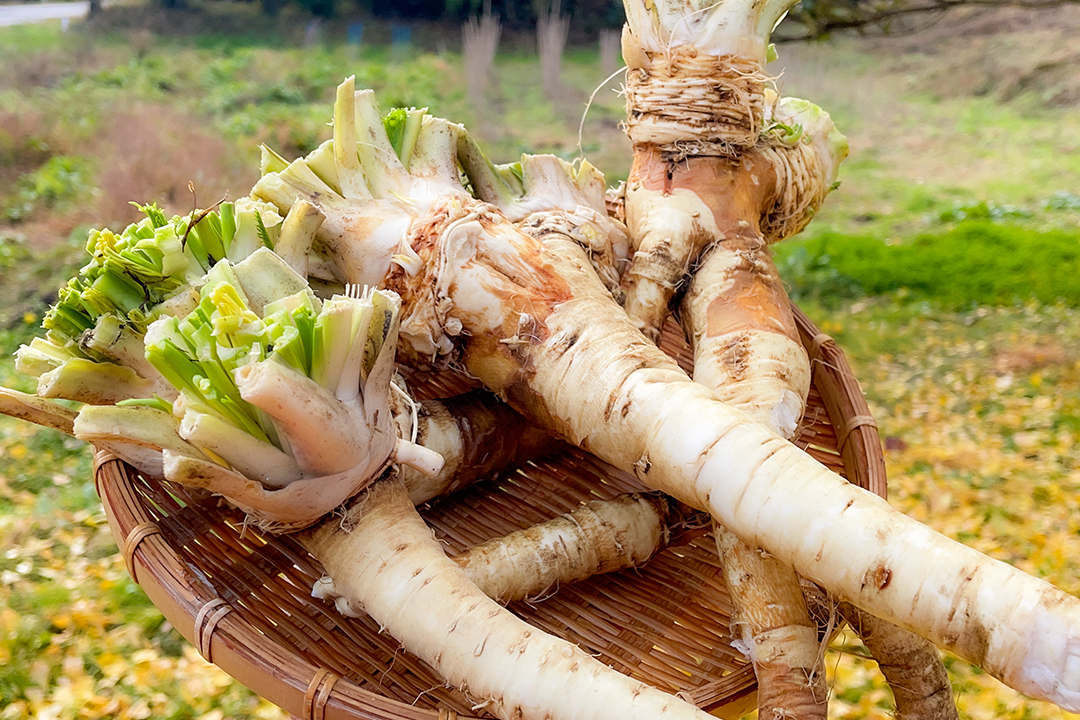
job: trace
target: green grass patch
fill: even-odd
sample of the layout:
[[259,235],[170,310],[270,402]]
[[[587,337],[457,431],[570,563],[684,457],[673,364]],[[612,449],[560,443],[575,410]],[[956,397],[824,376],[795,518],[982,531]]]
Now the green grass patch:
[[833,232],[779,246],[776,259],[794,297],[828,304],[857,297],[895,294],[899,299],[932,300],[944,308],[954,309],[975,305],[1000,305],[1033,299],[1046,303],[1062,302],[1071,306],[1080,305],[1080,231],[1040,230],[985,220],[967,220],[946,231],[921,233],[906,242],[886,243],[875,237],[846,235]]

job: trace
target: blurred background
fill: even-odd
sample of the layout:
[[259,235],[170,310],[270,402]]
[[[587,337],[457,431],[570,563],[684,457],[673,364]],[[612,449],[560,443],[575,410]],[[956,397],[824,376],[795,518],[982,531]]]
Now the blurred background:
[[[881,429],[893,504],[936,529],[1073,592],[1080,593],[1080,310],[1080,5],[1043,3],[1041,9],[937,0],[805,0],[777,30],[779,60],[769,66],[782,93],[808,98],[830,112],[852,143],[839,186],[806,232],[776,248],[779,266],[793,298],[847,351]],[[33,335],[57,288],[80,264],[89,227],[121,228],[137,216],[128,203],[156,201],[175,214],[246,194],[257,177],[260,142],[291,159],[327,140],[334,88],[347,74],[375,90],[383,107],[418,106],[471,127],[499,163],[528,151],[589,158],[616,184],[629,171],[629,144],[621,130],[620,5],[609,0],[538,2],[451,0],[159,0],[0,4],[0,384],[31,391],[32,380],[15,374],[9,354]],[[0,718],[282,718],[286,716],[207,664],[169,626],[126,574],[90,481],[89,453],[79,443],[3,418],[0,429]],[[854,637],[842,636],[827,656],[833,718],[881,717],[891,706],[890,694]],[[1018,695],[964,663],[947,656],[963,718],[1062,718],[1070,715]]]

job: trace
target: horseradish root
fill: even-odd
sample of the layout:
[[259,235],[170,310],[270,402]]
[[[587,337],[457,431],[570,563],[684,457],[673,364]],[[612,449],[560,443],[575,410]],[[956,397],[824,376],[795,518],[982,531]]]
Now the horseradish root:
[[344,519],[334,518],[301,535],[301,540],[334,579],[335,588],[349,605],[368,614],[403,644],[406,649],[432,665],[447,681],[467,694],[478,707],[502,718],[558,718],[588,720],[610,717],[622,720],[684,718],[707,720],[710,716],[685,702],[612,670],[572,644],[535,629],[483,594],[453,560],[449,559],[415,510],[403,485],[394,479],[378,482],[359,498]]

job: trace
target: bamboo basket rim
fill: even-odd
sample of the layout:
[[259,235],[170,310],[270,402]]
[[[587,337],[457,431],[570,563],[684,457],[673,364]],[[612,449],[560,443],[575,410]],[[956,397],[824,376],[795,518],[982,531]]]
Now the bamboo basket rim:
[[[169,622],[206,658],[256,693],[300,719],[448,720],[486,717],[455,691],[441,687],[422,662],[401,650],[371,622],[346,620],[331,606],[310,598],[311,578],[318,578],[319,566],[296,541],[287,536],[266,536],[245,525],[238,514],[186,493],[180,488],[143,476],[113,455],[98,451],[94,465],[95,484],[129,572]],[[548,602],[515,603],[509,607],[535,624],[578,643],[618,669],[677,694],[720,717],[737,716],[752,706],[756,686],[752,666],[719,639],[727,630],[726,590],[708,538],[697,538],[637,571],[624,571],[563,588]],[[885,497],[885,466],[878,433],[864,396],[840,348],[795,307],[796,324],[812,363],[812,393],[795,443],[854,483]],[[596,492],[592,483],[609,483],[602,491],[614,496],[637,481],[572,450],[551,465],[531,464],[474,490],[499,505],[487,520],[451,501],[425,505],[424,516],[453,552],[507,531],[500,523],[528,524],[558,514]],[[692,358],[677,325],[665,326],[662,346],[688,369]],[[433,397],[455,390],[434,383],[427,389]],[[566,485],[541,492],[539,482]],[[562,500],[546,492],[567,493]]]

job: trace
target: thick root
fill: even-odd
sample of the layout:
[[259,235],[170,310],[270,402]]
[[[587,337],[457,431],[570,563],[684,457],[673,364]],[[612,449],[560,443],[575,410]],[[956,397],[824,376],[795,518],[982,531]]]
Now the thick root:
[[694,379],[712,389],[717,397],[771,427],[786,438],[793,438],[802,417],[810,382],[809,358],[799,339],[790,304],[769,250],[759,235],[733,233],[709,250],[694,276],[682,305],[681,320],[695,352]]
[[841,603],[838,611],[863,641],[873,657],[893,692],[896,708],[896,715],[899,720],[956,720],[958,715],[948,674],[934,645],[916,635],[877,618],[847,603]]
[[658,497],[634,494],[620,496],[611,500],[590,502],[565,515],[471,548],[454,559],[485,594],[503,603],[528,597],[538,597],[552,591],[561,585],[586,579],[594,575],[637,566],[647,561],[667,540],[666,503]]
[[[759,546],[845,600],[921,634],[967,658],[1019,690],[1075,709],[1080,708],[1080,602],[1058,589],[941,536],[841,478],[767,427],[717,400],[646,339],[603,287],[581,247],[557,235],[539,241],[522,235],[489,206],[464,199],[456,189],[431,202],[404,208],[401,191],[376,202],[360,197],[337,200],[343,221],[377,215],[375,204],[387,203],[408,217],[409,268],[376,264],[356,276],[374,275],[403,297],[402,337],[411,361],[438,361],[469,372],[534,422],[684,503],[706,511],[746,541]],[[276,199],[297,200],[297,187]],[[571,694],[561,684],[549,694]]]
[[[552,294],[551,280],[531,293],[521,288],[498,302],[527,303],[537,320],[529,340],[493,358],[483,347],[465,345],[465,365],[529,416],[621,469],[632,471],[644,482],[710,514],[738,535],[768,551],[836,595],[958,653],[1020,690],[1074,709],[1080,706],[1080,672],[1074,671],[1080,654],[1080,602],[1046,583],[945,538],[890,508],[886,502],[850,484],[768,429],[713,398],[709,390],[689,380],[675,364],[641,336],[630,319],[614,305],[583,256],[575,260],[573,245],[550,238],[543,244],[543,266],[562,280],[571,299],[545,309],[542,297]],[[476,328],[472,336],[495,334],[499,328]]]
[[626,191],[627,224],[635,251],[626,279],[626,312],[646,335],[655,341],[669,313],[669,304],[704,249],[733,235],[758,236],[757,221],[770,196],[773,180],[771,167],[754,154],[739,158],[689,158],[680,163],[669,163],[654,149],[637,147]]
[[301,541],[320,562],[350,605],[365,611],[410,651],[425,661],[485,710],[505,719],[617,720],[709,719],[708,715],[689,704],[612,670],[571,644],[532,627],[483,594],[445,553],[415,510],[399,480],[378,482],[356,503],[344,519],[334,518],[301,536]]
[[715,526],[717,544],[734,607],[733,627],[754,667],[758,682],[758,712],[760,718],[823,719],[827,716],[827,697],[816,625],[810,618],[798,578],[789,566],[745,543],[721,526]]

